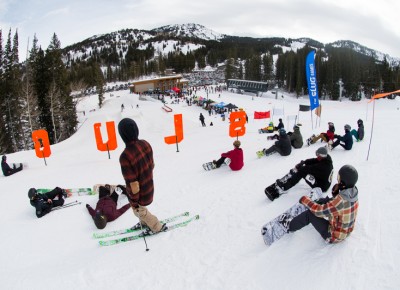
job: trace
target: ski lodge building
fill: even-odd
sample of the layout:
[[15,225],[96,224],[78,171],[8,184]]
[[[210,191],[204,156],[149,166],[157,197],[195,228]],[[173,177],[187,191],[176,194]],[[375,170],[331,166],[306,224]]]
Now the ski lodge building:
[[182,91],[188,87],[189,81],[185,79],[181,75],[172,75],[168,76],[142,80],[137,81],[133,81],[130,87],[130,92],[135,93],[151,92],[154,91],[163,92],[171,90],[174,88],[178,88]]

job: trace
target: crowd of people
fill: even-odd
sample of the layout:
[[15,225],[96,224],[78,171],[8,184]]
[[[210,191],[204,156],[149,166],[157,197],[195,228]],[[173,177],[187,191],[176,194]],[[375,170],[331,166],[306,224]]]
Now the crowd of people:
[[[99,198],[94,209],[90,204],[85,205],[97,229],[104,229],[108,222],[114,221],[130,208],[139,221],[135,226],[144,229],[144,234],[154,234],[168,229],[167,224],[161,222],[147,207],[153,203],[154,191],[153,173],[154,165],[152,146],[145,140],[139,138],[139,129],[135,121],[129,118],[123,118],[118,125],[118,132],[126,146],[119,159],[124,185],[119,185],[112,189],[109,185],[99,186]],[[267,140],[275,140],[273,144],[257,152],[259,158],[277,153],[283,156],[289,156],[293,149],[301,149],[305,143],[310,146],[319,142],[327,144],[315,150],[315,157],[300,161],[283,177],[278,179],[265,189],[266,196],[272,201],[287,193],[302,180],[312,188],[320,188],[323,192],[327,192],[331,186],[333,178],[333,159],[329,153],[339,146],[346,150],[352,150],[354,140],[359,143],[364,137],[364,124],[360,118],[357,122],[358,129],[352,129],[350,125],[344,125],[344,135],[337,134],[333,122],[329,122],[327,131],[310,137],[304,143],[301,131],[301,124],[296,124],[292,127],[293,131],[287,133],[282,118],[276,127],[271,121],[267,127],[260,129],[260,133],[267,132],[276,134],[269,136]],[[345,165],[340,168],[337,177],[337,183],[332,187],[331,197],[326,198],[315,201],[306,196],[301,197],[299,202],[307,207],[306,211],[295,217],[291,217],[282,221],[289,232],[294,232],[311,223],[320,234],[327,242],[334,243],[344,240],[353,231],[358,207],[358,190],[356,186],[358,178],[357,170],[352,165]],[[38,193],[34,187],[27,192],[31,205],[35,208],[37,218],[43,217],[57,207],[63,206],[68,194],[64,189],[57,187],[46,193]],[[244,165],[244,155],[240,140],[234,140],[233,149],[220,154],[220,158],[213,160],[213,167],[218,168],[225,164],[233,171],[240,171]],[[12,168],[6,163],[7,157],[2,156],[2,168],[4,176],[10,176],[23,168]],[[120,195],[127,197],[128,203],[117,209]],[[202,126],[206,126],[204,115],[200,113],[199,119]],[[121,111],[125,108],[122,103]]]

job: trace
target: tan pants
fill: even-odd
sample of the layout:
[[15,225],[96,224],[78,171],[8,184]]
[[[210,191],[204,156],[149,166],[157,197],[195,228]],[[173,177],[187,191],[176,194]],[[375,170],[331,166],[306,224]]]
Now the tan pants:
[[150,213],[146,207],[144,206],[140,206],[139,204],[139,208],[132,208],[135,216],[139,218],[143,226],[147,225],[153,232],[158,232],[161,230],[162,226],[157,217]]
[[317,143],[316,142],[320,139],[321,139],[325,142],[327,142],[327,140],[324,134],[321,134],[315,137],[311,140],[311,144]]

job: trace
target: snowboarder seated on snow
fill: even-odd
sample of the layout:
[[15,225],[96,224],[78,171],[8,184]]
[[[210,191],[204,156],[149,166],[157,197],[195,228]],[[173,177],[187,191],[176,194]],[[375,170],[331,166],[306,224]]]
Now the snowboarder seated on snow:
[[6,163],[7,157],[5,155],[3,155],[1,165],[4,176],[9,176],[13,174],[22,170],[23,168],[22,164],[21,163],[20,167],[16,168],[14,164],[13,168],[12,168]]
[[[291,144],[294,147],[292,148],[298,149],[302,147],[303,145],[303,138],[301,134],[299,125],[294,125],[293,130],[293,132],[288,132],[287,134],[289,137]],[[274,136],[270,136],[269,135],[268,140],[275,140],[273,139],[279,140],[279,135],[277,134],[272,135]]]
[[275,128],[273,122],[270,122],[268,126],[261,129],[259,130],[263,133],[273,133]]
[[275,132],[276,131],[278,131],[283,128],[284,128],[284,126],[283,122],[281,118],[279,118],[279,122],[277,127],[274,127]]
[[49,213],[54,207],[61,206],[64,204],[64,198],[67,198],[68,196],[67,192],[63,189],[57,187],[47,193],[39,194],[35,188],[30,188],[28,192],[28,196],[30,200],[30,204],[36,209],[36,217],[40,218]]
[[99,200],[96,205],[96,208],[94,209],[88,204],[86,204],[86,209],[87,207],[89,213],[92,217],[97,228],[99,229],[103,229],[106,227],[107,223],[115,220],[129,209],[130,205],[129,203],[125,205],[119,209],[117,209],[117,205],[119,194],[126,194],[126,190],[124,186],[118,185],[112,193],[109,185],[99,186]]
[[236,171],[240,170],[244,165],[243,159],[243,150],[239,147],[241,146],[241,142],[239,140],[235,140],[233,143],[234,149],[225,153],[221,153],[221,158],[217,160],[213,160],[213,162],[216,166],[218,168],[224,163],[227,158],[230,159],[229,168],[230,166],[231,170]]
[[332,198],[326,197],[315,202],[306,196],[301,197],[300,202],[309,209],[290,220],[283,220],[282,223],[287,224],[289,232],[293,232],[302,228],[311,223],[314,227],[325,240],[330,243],[335,243],[340,242],[347,238],[353,231],[356,219],[358,207],[358,188],[355,186],[358,179],[358,174],[356,169],[350,165],[345,165],[338,171],[338,183],[332,188]]
[[334,139],[335,128],[334,123],[330,122],[328,122],[328,129],[326,133],[321,133],[317,136],[313,135],[308,139],[307,140],[307,145],[313,144],[317,142],[319,140],[323,141],[327,143],[328,143],[330,140],[332,144]]
[[145,140],[138,140],[139,130],[135,121],[129,118],[123,118],[118,125],[118,130],[120,135],[126,146],[119,159],[122,174],[126,184],[126,188],[128,199],[135,215],[139,218],[140,222],[143,227],[147,226],[146,234],[156,233],[161,231],[165,231],[169,228],[165,224],[161,224],[157,217],[150,213],[146,206],[150,205],[153,200],[154,191],[153,172],[154,167],[153,152],[151,145]]
[[282,129],[279,130],[279,140],[275,142],[275,144],[266,150],[265,147],[262,151],[265,156],[268,156],[272,154],[277,152],[282,156],[286,156],[290,155],[292,147],[291,144],[289,137],[286,133],[286,130],[282,128]]
[[360,118],[357,122],[358,128],[357,130],[353,129],[352,131],[351,129],[351,135],[355,138],[357,142],[362,141],[364,137],[364,125],[362,120]]
[[332,145],[332,149],[333,149],[339,145],[343,147],[346,150],[352,150],[353,140],[351,133],[350,134],[351,126],[347,124],[344,127],[345,133],[343,136],[337,135],[335,135],[336,141],[334,141]]
[[265,189],[265,193],[270,200],[274,200],[298,183],[302,178],[312,188],[320,187],[323,192],[327,191],[331,185],[333,170],[333,165],[331,157],[328,153],[326,147],[321,147],[316,150],[316,158],[312,158],[303,160],[292,169],[290,170],[289,174],[278,180],[273,184]]

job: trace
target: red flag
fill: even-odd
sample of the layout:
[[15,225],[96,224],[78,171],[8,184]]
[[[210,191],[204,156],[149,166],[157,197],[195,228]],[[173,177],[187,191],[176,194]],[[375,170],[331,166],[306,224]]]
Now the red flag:
[[254,119],[261,119],[270,118],[270,111],[264,112],[256,112],[255,110],[254,115]]

